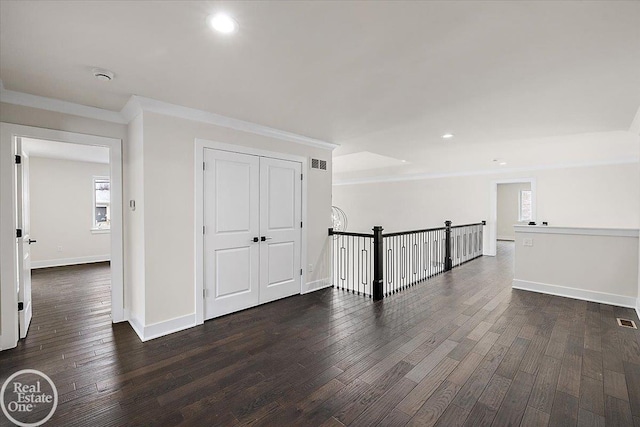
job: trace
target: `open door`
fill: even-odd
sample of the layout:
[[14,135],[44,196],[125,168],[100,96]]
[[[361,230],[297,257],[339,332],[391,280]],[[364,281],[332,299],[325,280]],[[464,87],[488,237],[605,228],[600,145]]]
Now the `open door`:
[[16,145],[16,153],[20,153],[19,162],[16,158],[16,162],[17,202],[16,200],[18,229],[17,236],[18,270],[18,281],[17,285],[19,308],[19,335],[21,339],[26,337],[32,316],[31,291],[31,268],[30,245],[36,241],[31,239],[30,232],[29,173],[29,158],[24,152],[20,138],[17,138]]

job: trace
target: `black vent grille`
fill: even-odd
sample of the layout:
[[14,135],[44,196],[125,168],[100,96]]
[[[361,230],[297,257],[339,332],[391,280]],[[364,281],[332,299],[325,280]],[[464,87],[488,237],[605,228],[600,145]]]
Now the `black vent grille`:
[[314,159],[312,157],[311,162],[311,169],[327,170],[327,162],[326,160]]

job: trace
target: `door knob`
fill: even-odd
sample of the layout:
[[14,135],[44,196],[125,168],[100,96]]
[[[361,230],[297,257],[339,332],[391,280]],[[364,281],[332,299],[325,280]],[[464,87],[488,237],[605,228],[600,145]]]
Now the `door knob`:
[[251,240],[254,242],[259,242],[259,238],[257,237],[255,237]]
[[271,240],[273,238],[271,237],[262,236],[261,239],[261,241]]
[[38,241],[30,239],[28,240],[28,244],[36,243]]

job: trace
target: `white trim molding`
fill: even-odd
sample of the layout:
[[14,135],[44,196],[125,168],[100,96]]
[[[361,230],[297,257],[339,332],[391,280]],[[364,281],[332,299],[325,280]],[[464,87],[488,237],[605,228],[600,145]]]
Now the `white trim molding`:
[[338,144],[332,143],[301,135],[242,120],[237,119],[206,111],[172,104],[165,102],[134,95],[130,99],[122,111],[123,116],[128,122],[142,112],[151,112],[198,122],[205,123],[268,137],[323,149],[332,150],[338,147]]
[[569,235],[609,236],[618,237],[639,237],[639,229],[608,228],[575,227],[544,226],[540,225],[531,226],[527,225],[514,225],[515,232],[520,233],[558,234]]
[[127,320],[142,342],[144,342],[197,326],[195,320],[195,313],[163,321],[148,325],[145,325],[144,322],[135,316],[127,312]]
[[[502,175],[512,173],[518,173],[533,172],[543,170],[547,170],[575,168],[617,165],[632,164],[640,162],[640,158],[620,158],[607,161],[601,161],[535,166],[519,168],[478,170],[441,173],[422,173],[399,175],[388,175],[339,180],[333,182],[332,186],[354,185],[389,182],[398,182],[418,180],[426,180],[456,177],[461,177],[491,175]],[[512,181],[519,182],[517,179]]]
[[136,95],[132,95],[120,112],[93,107],[56,99],[3,89],[0,79],[0,102],[57,112],[71,115],[121,124],[127,124],[143,111],[147,111],[227,128],[323,149],[332,150],[338,147],[338,144],[333,143],[286,131],[202,110],[186,107]]
[[523,290],[563,297],[611,305],[629,308],[636,308],[636,297],[627,296],[600,292],[557,285],[516,279],[513,279],[512,286],[513,289]]
[[7,90],[3,88],[0,91],[0,102],[34,108],[77,116],[109,122],[121,124],[127,124],[127,122],[119,112],[88,106],[52,98],[45,97],[19,92]]
[[635,310],[639,320],[640,320],[640,295],[639,295],[636,301],[636,303]]
[[92,263],[105,262],[110,261],[111,255],[108,254],[104,255],[82,257],[48,260],[38,261],[32,261],[31,265],[32,269],[36,269],[53,267],[73,265],[86,264]]
[[320,279],[310,282],[306,283],[303,287],[301,294],[305,294],[317,291],[318,290],[332,286],[331,279],[329,278]]

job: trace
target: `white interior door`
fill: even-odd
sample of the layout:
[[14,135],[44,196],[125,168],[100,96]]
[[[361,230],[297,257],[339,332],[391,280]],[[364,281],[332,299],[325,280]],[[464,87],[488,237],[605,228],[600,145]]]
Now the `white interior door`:
[[29,158],[22,149],[22,144],[18,137],[16,153],[20,153],[21,159],[21,163],[16,165],[17,197],[17,218],[18,228],[22,233],[22,237],[17,237],[18,267],[18,279],[17,288],[19,305],[23,307],[19,312],[19,335],[21,339],[26,337],[32,316],[31,289],[31,268],[30,245],[33,241],[30,237],[30,209],[29,186]]
[[204,193],[204,262],[205,320],[257,305],[259,301],[259,203],[260,157],[209,149],[204,149],[204,158],[205,164],[203,189]]
[[260,161],[260,226],[261,238],[265,238],[260,244],[260,304],[300,293],[301,285],[301,265],[300,261],[301,253],[301,163],[262,157]]

